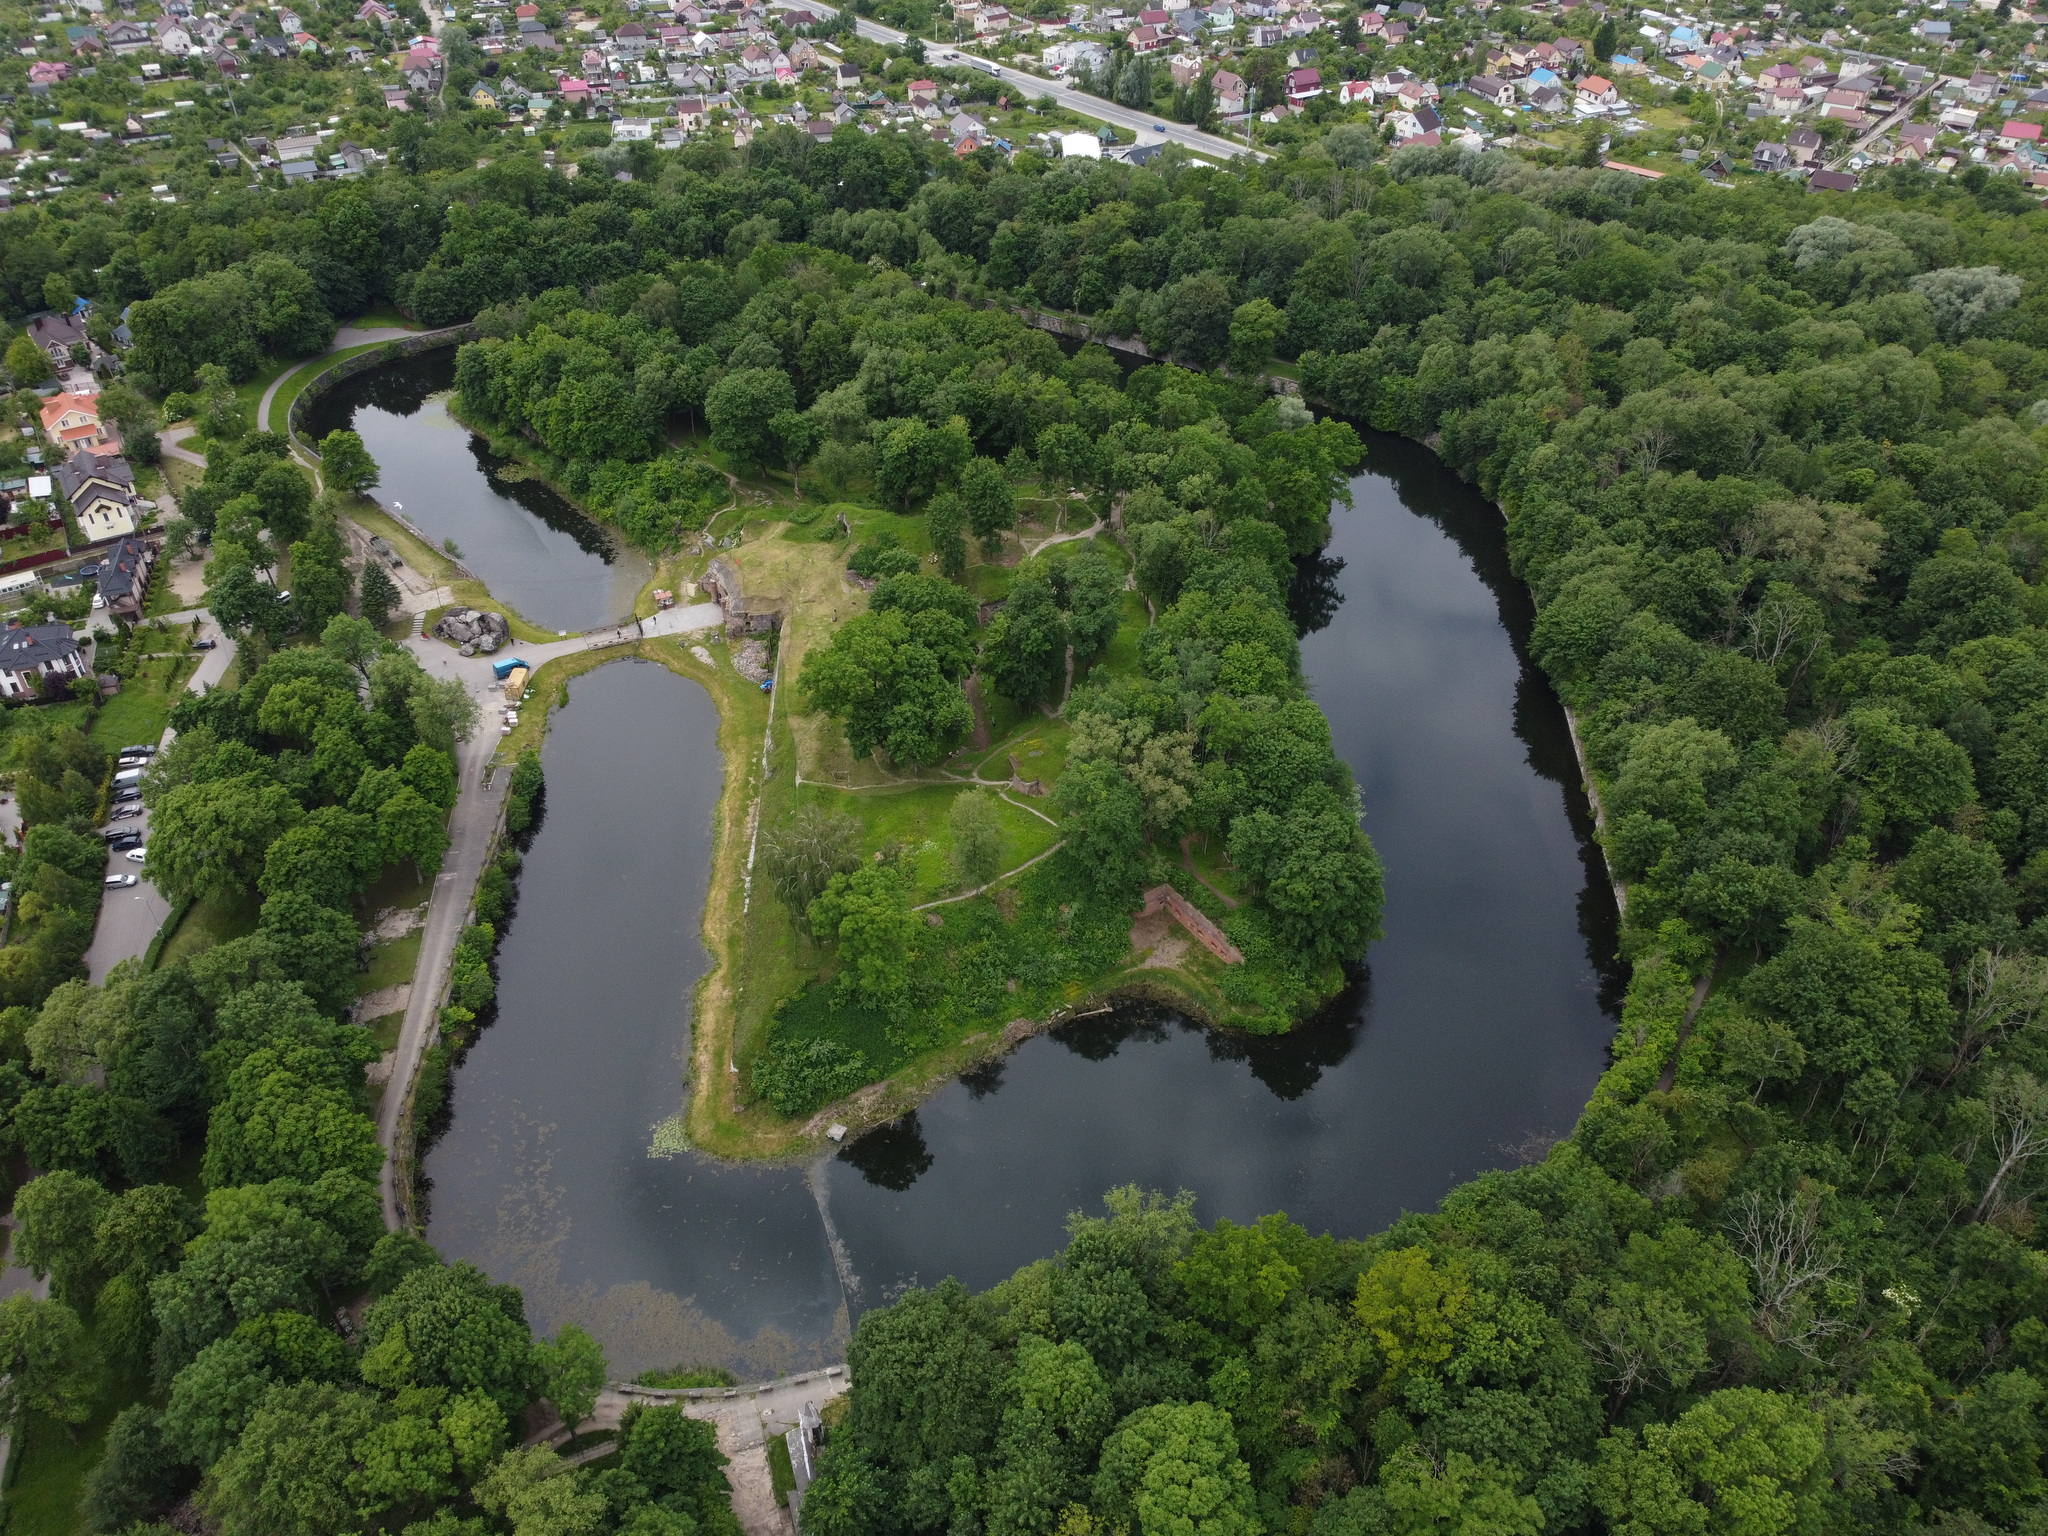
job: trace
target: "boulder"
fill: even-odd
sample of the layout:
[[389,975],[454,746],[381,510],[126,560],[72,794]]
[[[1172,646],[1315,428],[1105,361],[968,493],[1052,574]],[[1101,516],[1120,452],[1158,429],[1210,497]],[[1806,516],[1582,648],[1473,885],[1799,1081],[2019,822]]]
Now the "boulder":
[[434,634],[456,644],[464,655],[491,654],[510,639],[509,623],[498,613],[467,608],[451,608],[436,624]]

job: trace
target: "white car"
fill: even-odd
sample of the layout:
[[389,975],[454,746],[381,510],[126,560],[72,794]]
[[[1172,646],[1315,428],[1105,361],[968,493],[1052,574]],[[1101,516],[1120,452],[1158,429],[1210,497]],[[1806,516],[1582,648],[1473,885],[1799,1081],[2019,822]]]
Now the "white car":
[[127,850],[124,855],[127,860],[139,864],[145,861],[146,849],[139,847]]
[[133,874],[114,874],[104,877],[104,886],[108,888],[125,888],[135,886],[138,882],[138,877]]

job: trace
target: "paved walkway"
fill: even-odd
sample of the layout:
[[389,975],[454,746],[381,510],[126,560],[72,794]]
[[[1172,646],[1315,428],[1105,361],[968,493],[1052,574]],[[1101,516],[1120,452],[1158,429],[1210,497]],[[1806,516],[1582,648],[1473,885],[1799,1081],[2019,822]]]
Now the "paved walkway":
[[[850,1389],[844,1365],[719,1392],[695,1393],[646,1388],[624,1383],[612,1383],[601,1393],[591,1418],[579,1425],[579,1432],[617,1428],[625,1410],[633,1404],[678,1404],[688,1416],[714,1424],[720,1450],[730,1459],[727,1474],[733,1486],[733,1510],[747,1536],[792,1536],[793,1527],[786,1510],[775,1503],[766,1450],[769,1437],[783,1435],[797,1426],[799,1410],[807,1403],[818,1408]],[[613,1451],[609,1443],[591,1447],[571,1459],[572,1463],[597,1459]],[[569,1437],[560,1424],[540,1437],[560,1444]]]
[[260,430],[268,429],[284,432],[286,427],[281,423],[275,428],[268,428],[271,405],[284,383],[335,353],[366,344],[402,338],[417,333],[412,329],[401,327],[342,327],[337,331],[333,342],[327,350],[282,373],[266,388],[258,403],[254,424]]
[[207,462],[205,457],[183,447],[184,441],[196,435],[197,427],[188,423],[168,428],[159,436],[160,449],[164,456],[205,469]]
[[639,633],[646,638],[682,635],[722,627],[724,620],[723,609],[717,603],[699,603],[660,611],[638,623]]

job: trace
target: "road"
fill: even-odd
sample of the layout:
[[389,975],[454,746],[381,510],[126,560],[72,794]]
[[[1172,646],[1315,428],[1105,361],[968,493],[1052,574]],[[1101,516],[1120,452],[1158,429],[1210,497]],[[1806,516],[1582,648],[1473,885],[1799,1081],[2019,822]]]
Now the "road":
[[[1012,64],[982,58],[950,45],[926,41],[926,57],[932,64],[994,66],[998,79],[1027,87],[1035,94],[1051,95],[1066,109],[1078,115],[1136,132],[1138,144],[1172,142],[1190,151],[1227,160],[1248,153],[1261,161],[1269,158],[1265,153],[1183,124],[1161,123],[1155,114],[1128,108],[1079,91],[1064,83],[1031,74]],[[863,18],[856,18],[857,35],[875,42],[902,46],[910,35]],[[806,0],[777,0],[777,9],[803,8],[815,15],[833,16],[837,10]]]
[[[149,881],[139,879],[135,887],[105,892],[93,938],[85,957],[90,983],[101,986],[114,965],[123,959],[142,956],[169,914],[169,903]],[[217,639],[216,648],[204,654],[187,691],[203,694],[219,683],[234,660],[236,644],[213,624],[210,615],[200,611],[167,616],[165,623],[186,623],[196,616],[202,618],[201,635]],[[118,852],[109,852],[106,874],[140,874],[139,866]],[[147,813],[127,823],[147,837]],[[177,733],[167,726],[158,745],[168,745]]]
[[1931,79],[1923,90],[1908,96],[1889,114],[1879,120],[1877,124],[1859,138],[1848,144],[1841,153],[1828,162],[1828,169],[1840,169],[1858,153],[1867,150],[1868,146],[1888,131],[1909,120],[1914,107],[1923,96],[1935,87]]

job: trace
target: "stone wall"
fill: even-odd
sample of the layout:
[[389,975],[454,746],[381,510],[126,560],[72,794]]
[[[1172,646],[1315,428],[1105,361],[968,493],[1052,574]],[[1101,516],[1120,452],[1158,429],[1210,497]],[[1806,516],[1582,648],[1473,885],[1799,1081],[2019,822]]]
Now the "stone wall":
[[1180,892],[1170,885],[1162,884],[1145,891],[1141,916],[1153,914],[1163,908],[1188,931],[1191,936],[1225,964],[1243,964],[1243,955],[1216,924],[1192,905]]

